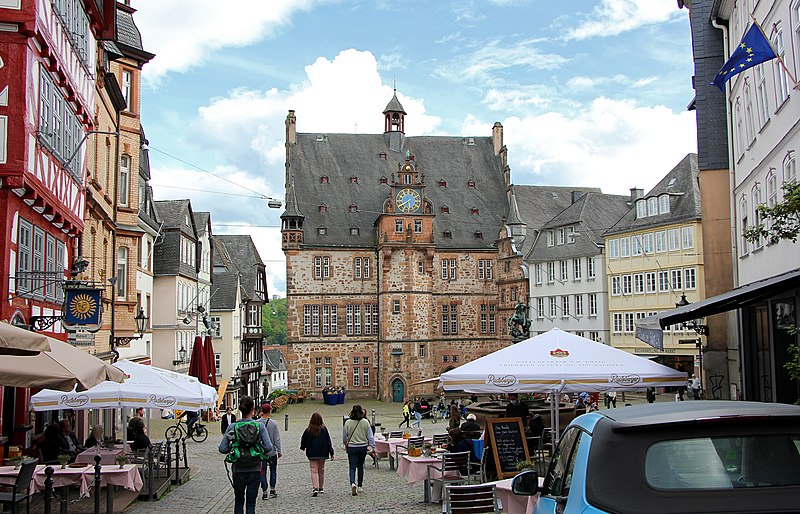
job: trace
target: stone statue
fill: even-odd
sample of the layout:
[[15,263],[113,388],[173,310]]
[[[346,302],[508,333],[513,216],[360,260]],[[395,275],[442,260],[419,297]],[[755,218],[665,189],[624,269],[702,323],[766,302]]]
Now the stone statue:
[[529,330],[531,323],[527,316],[528,306],[520,300],[519,300],[515,307],[515,313],[512,317],[508,319],[509,334],[515,339],[519,340],[529,337]]

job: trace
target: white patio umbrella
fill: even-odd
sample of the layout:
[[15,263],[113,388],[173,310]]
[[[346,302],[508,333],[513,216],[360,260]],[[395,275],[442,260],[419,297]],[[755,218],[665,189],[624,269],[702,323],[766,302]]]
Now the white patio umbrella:
[[176,379],[164,370],[122,359],[114,365],[128,377],[123,384],[104,382],[86,391],[67,393],[45,389],[31,397],[31,405],[35,411],[44,411],[66,409],[115,408],[124,407],[164,408],[196,411],[208,408],[212,402],[216,402],[216,397],[208,399],[209,393],[190,381]]

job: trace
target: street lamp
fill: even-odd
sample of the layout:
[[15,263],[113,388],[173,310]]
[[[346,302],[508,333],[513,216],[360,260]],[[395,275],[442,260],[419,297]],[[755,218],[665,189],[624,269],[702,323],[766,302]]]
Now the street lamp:
[[143,337],[147,327],[147,323],[149,318],[145,315],[143,308],[140,308],[138,314],[134,318],[136,322],[137,328],[140,335],[140,338]]
[[186,361],[187,352],[183,344],[182,344],[180,349],[178,351],[179,363],[185,363]]
[[686,294],[682,294],[681,297],[680,301],[675,304],[676,308],[678,308],[686,306],[690,304],[685,295]]

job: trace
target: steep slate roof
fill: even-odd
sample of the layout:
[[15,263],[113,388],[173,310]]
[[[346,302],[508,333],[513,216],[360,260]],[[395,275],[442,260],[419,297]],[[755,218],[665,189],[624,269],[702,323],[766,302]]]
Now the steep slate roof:
[[[389,151],[383,134],[327,134],[324,141],[318,141],[317,134],[297,134],[297,144],[292,147],[289,170],[296,182],[297,204],[304,206],[304,246],[374,247],[376,243],[375,221],[383,211],[383,205],[391,191],[392,174],[397,175],[398,164],[404,162],[405,150],[409,151],[427,186],[424,194],[433,203],[435,245],[440,248],[467,249],[494,248],[495,238],[507,209],[504,180],[500,158],[494,154],[492,139],[488,137],[473,138],[428,136],[405,138],[403,153]],[[319,236],[317,227],[327,227],[327,235]],[[359,235],[350,236],[351,227],[359,227]],[[445,240],[442,233],[448,229],[453,237]],[[329,184],[321,183],[321,176],[328,176]],[[349,212],[349,205],[357,205],[357,212]],[[441,212],[441,206],[449,206],[449,214]],[[390,184],[380,184],[381,177],[386,177]],[[468,187],[468,180],[475,180],[475,188]],[[327,205],[327,212],[320,212],[320,204]],[[446,180],[446,187],[439,187],[439,180]],[[483,239],[475,238],[475,232],[482,232]],[[473,206],[479,210],[477,215],[471,214]],[[352,183],[350,177],[357,177],[358,183]],[[379,157],[380,152],[386,153],[387,159]]]
[[270,350],[264,350],[264,364],[266,369],[274,372],[287,370],[286,360],[281,350],[277,349],[272,349]]
[[[198,275],[195,266],[180,262],[180,254],[181,234],[185,235],[193,241],[197,240],[194,221],[194,217],[189,200],[167,200],[165,201],[155,201],[154,204],[157,216],[163,223],[163,237],[161,242],[155,245],[153,266],[155,275],[175,275],[179,274],[194,278]],[[188,213],[190,226],[186,226],[185,219]]]
[[[219,235],[214,237],[215,243],[215,252],[214,257],[219,256],[223,259],[214,263],[221,262],[230,270],[236,270],[241,275],[241,286],[248,300],[257,300],[255,292],[260,269],[264,269],[264,265],[250,235]],[[224,246],[224,251],[216,245]],[[264,290],[265,299],[268,291]],[[227,256],[224,255],[227,250]]]
[[[568,207],[559,213],[544,225],[527,258],[529,262],[539,262],[596,255],[600,253],[599,247],[603,246],[603,233],[629,211],[630,207],[629,201],[631,197],[593,192],[587,192]],[[577,233],[574,238],[574,243],[567,243],[548,247],[545,231],[575,224]]]
[[519,213],[521,220],[527,225],[526,238],[522,248],[522,254],[527,256],[536,238],[535,231],[539,231],[546,223],[572,203],[572,191],[584,193],[591,191],[600,192],[599,188],[586,188],[562,186],[539,186],[513,185],[512,190],[516,200]]
[[239,285],[238,274],[237,270],[232,272],[214,273],[211,289],[210,308],[211,311],[231,311],[238,309],[237,300],[237,293]]
[[[679,163],[653,188],[642,198],[646,199],[666,193],[670,194],[670,212],[636,219],[635,203],[630,209],[628,213],[607,231],[606,235],[610,235],[684,221],[701,219],[701,211],[700,193],[698,181],[698,171],[697,154],[690,153]],[[674,178],[674,184],[669,185]]]
[[194,213],[195,221],[197,227],[198,237],[203,237],[209,230],[210,212],[203,212],[199,211]]
[[125,9],[121,9],[117,8],[117,42],[124,45],[140,50],[143,50],[141,34],[133,19],[133,13]]

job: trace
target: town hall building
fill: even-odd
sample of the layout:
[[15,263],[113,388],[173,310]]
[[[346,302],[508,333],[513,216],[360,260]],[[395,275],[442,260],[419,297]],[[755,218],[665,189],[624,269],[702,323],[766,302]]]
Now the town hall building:
[[325,387],[344,387],[349,397],[403,401],[406,397],[433,392],[431,384],[415,384],[510,344],[504,319],[499,318],[497,277],[498,241],[508,209],[509,174],[501,124],[495,124],[489,137],[405,136],[406,112],[395,94],[384,110],[384,134],[346,134],[296,133],[296,113],[290,110],[286,120],[286,209],[282,216],[282,247],[286,257],[288,329],[289,388],[319,391]]

